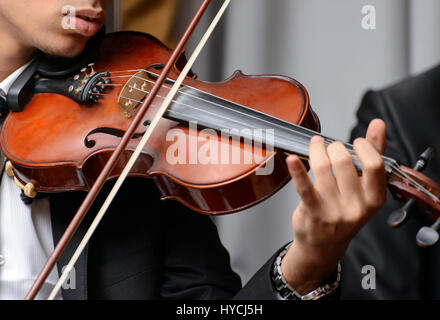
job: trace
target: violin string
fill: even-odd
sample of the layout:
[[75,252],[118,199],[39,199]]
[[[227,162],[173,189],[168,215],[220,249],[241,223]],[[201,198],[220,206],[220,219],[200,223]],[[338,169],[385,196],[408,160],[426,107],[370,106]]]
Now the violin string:
[[[393,175],[393,174],[398,177],[402,180],[406,180],[410,185],[418,189],[433,199],[438,200],[438,198],[429,191],[423,186],[414,180],[402,171],[399,167],[392,163],[388,163]],[[283,127],[283,129],[293,132],[307,138],[307,139],[311,139],[315,135],[318,133],[311,131],[310,133],[304,132],[299,132],[293,129]],[[106,77],[109,78],[130,78],[134,77],[146,82],[150,83],[154,83],[154,81],[147,79],[134,75],[129,75],[125,76],[118,76]],[[192,97],[203,101],[209,103],[224,107],[224,106],[202,98],[198,96],[182,91],[178,91],[178,93],[185,94]],[[159,75],[147,70],[141,69],[139,70],[113,71],[110,73],[120,73],[136,71],[145,71],[155,76]],[[337,140],[321,135],[324,139],[325,145],[329,145]],[[352,156],[355,156],[353,146],[349,144],[345,144],[345,145]],[[194,108],[193,106],[174,100],[171,101],[173,102],[190,108]],[[140,91],[147,94],[150,92],[131,86],[126,86],[132,89]],[[182,86],[188,87],[192,89],[200,91],[205,94],[212,95],[197,88],[194,88],[183,84]],[[132,100],[138,103],[142,103],[143,102],[125,97],[121,97],[125,99]],[[225,101],[230,102],[230,101],[214,96],[217,98]],[[163,85],[164,88],[170,88],[169,86]],[[271,123],[271,125],[282,126],[277,124]],[[295,142],[304,142],[299,140],[295,140]],[[267,122],[269,121],[262,119],[258,119]],[[123,84],[113,86],[124,86]],[[162,97],[158,95],[159,98],[164,98]],[[175,81],[171,79],[167,80]]]
[[97,84],[95,85],[101,86],[116,87],[121,87],[125,85],[122,84]]
[[130,70],[123,70],[115,71],[111,71],[110,74],[119,73],[123,73],[134,72],[147,71],[144,69],[134,69]]
[[[310,130],[305,136],[302,132],[298,132],[298,129],[305,131],[309,130],[308,129],[296,125],[297,130],[292,129],[283,127],[283,129],[290,130],[296,134],[299,134],[306,137],[308,140],[311,136],[318,135],[320,134]],[[231,101],[222,98],[194,87],[188,86],[184,84],[182,86],[198,91],[204,94],[212,96],[216,98],[233,104],[238,104]],[[212,101],[204,99],[200,97],[187,92],[178,91],[182,93],[196,99],[198,99],[208,103],[213,103]],[[133,77],[138,79],[149,83],[154,84],[154,81],[147,79],[134,75],[128,76],[115,76],[117,77],[121,77],[125,78],[129,77]],[[319,135],[327,141],[335,142],[336,140],[323,135]],[[145,71],[155,76],[160,76],[155,73],[148,70],[139,70],[141,71]],[[353,149],[351,145],[345,144],[348,149]],[[140,90],[139,88],[129,87],[133,89]],[[167,85],[163,85],[164,88],[169,88]],[[223,107],[221,104],[215,104],[218,106]],[[170,81],[175,81],[171,79],[167,79]],[[147,94],[149,92],[143,91]]]
[[[216,98],[227,102],[233,103],[235,103],[217,96],[211,94],[197,88],[196,88],[183,84],[182,86],[188,87],[192,89],[208,95],[210,95]],[[143,81],[145,81],[154,84],[154,81],[137,76],[134,74],[132,75],[121,76],[109,77],[110,78],[123,78],[134,77]],[[144,71],[157,77],[159,75],[155,73],[148,70],[140,69],[136,70],[120,71],[110,72],[113,73],[121,73],[133,71]],[[186,92],[183,92],[183,93],[196,99],[199,99],[204,101],[208,103],[212,103],[213,102],[202,98],[198,96],[196,96]],[[331,143],[336,141],[337,140],[321,135],[325,140]],[[317,135],[318,133],[311,131],[309,134],[305,135],[308,139],[310,134],[312,137],[313,135]],[[348,144],[344,145],[349,149],[353,150],[352,146]],[[295,130],[295,134],[303,134]],[[129,87],[133,89],[140,90],[139,88]],[[165,89],[166,88],[170,88],[165,85],[163,85]],[[169,79],[167,80],[171,81],[175,80]],[[149,92],[143,91],[147,94]],[[300,128],[304,129],[306,129],[301,127],[297,126]],[[179,91],[179,93],[182,93],[182,92]]]
[[[181,86],[196,90],[206,95],[210,95],[220,100],[235,104],[234,102],[230,101],[206,92],[202,90],[184,84]],[[125,78],[132,77],[154,84],[154,81],[140,77],[134,74],[132,75],[109,77],[107,78]],[[196,99],[202,100],[208,103],[212,103],[213,102],[186,92],[183,93]],[[156,77],[160,76],[159,75],[151,71],[143,69],[133,70],[138,72],[140,71],[144,71]],[[321,135],[324,139],[328,141],[335,142],[336,140],[330,138],[325,136]],[[308,139],[310,135],[317,135],[318,133],[310,131],[309,135],[305,135]],[[118,71],[110,73],[121,73],[128,72],[130,71]],[[293,130],[297,135],[302,133],[292,129],[287,128],[289,130]],[[345,146],[352,150],[352,146],[348,144]],[[129,87],[133,89],[139,90],[139,88]],[[296,127],[303,129],[307,129],[299,126]],[[170,88],[165,85],[162,86],[165,88]],[[171,79],[167,79],[170,81],[175,81]],[[217,104],[217,105],[222,107],[221,105]],[[148,92],[143,91],[147,94]],[[179,93],[182,93],[180,90]]]
[[436,202],[440,202],[439,198],[428,190],[427,190],[425,186],[419,183],[412,178],[406,173],[397,165],[392,163],[390,168],[394,169],[392,173],[391,172],[391,176],[396,175],[402,182],[406,182],[405,181],[411,186],[415,188],[434,200]]
[[[389,167],[392,169],[392,173],[403,181],[406,180],[412,186],[418,189],[430,197],[437,200],[438,198],[426,189],[403,172],[399,167],[392,163],[388,163]],[[189,105],[172,99],[172,102],[194,109],[194,106]],[[326,137],[325,142],[327,146],[335,141],[331,138]],[[121,96],[123,99],[135,101],[137,103],[141,103],[143,102],[134,99],[123,96]],[[128,86],[129,88],[141,91],[144,93],[148,94],[149,92],[141,89],[130,86]],[[350,154],[355,157],[354,151],[349,149]],[[213,102],[203,99],[205,101],[209,103]],[[156,96],[163,99],[163,97],[159,95]],[[192,96],[196,98],[201,98],[196,96]],[[312,138],[309,135],[308,138]],[[199,111],[200,109],[195,108]],[[305,135],[305,133],[302,134]],[[295,141],[298,142],[298,140]]]
[[[438,199],[437,197],[427,190],[426,190],[424,186],[421,185],[415,181],[403,172],[399,167],[392,163],[388,163],[388,164],[391,168],[393,170],[391,175],[397,176],[399,178],[403,181],[405,180],[413,187],[418,189],[424,193],[428,196],[436,200]],[[124,99],[131,100],[137,103],[142,103],[142,101],[137,100],[130,98],[122,96],[120,96]],[[179,102],[175,100],[172,102],[177,103],[185,106],[189,108],[194,108],[193,106]],[[352,152],[350,152],[353,158],[357,156]],[[325,142],[325,145],[327,146],[332,142]],[[164,99],[162,96],[158,95],[156,96],[160,98]],[[195,108],[198,110],[200,109]]]
[[[206,110],[202,110],[190,105],[186,104],[183,103],[179,101],[173,100],[174,103],[186,106],[186,107],[198,110],[198,111],[202,111],[206,113],[210,113],[211,115],[219,117],[218,116],[218,115],[211,112],[207,112]],[[202,98],[197,96],[192,95],[186,92],[178,92],[181,94],[185,94],[194,98],[199,99],[205,102],[220,106],[222,106],[218,104],[213,102]],[[149,92],[132,86],[126,86],[131,89],[137,90],[146,94],[150,93]],[[142,102],[125,96],[121,96],[121,98],[134,101],[135,102],[140,103]],[[297,133],[295,130],[287,128],[283,128],[289,130],[295,133]],[[232,119],[230,118],[223,118],[228,121],[232,121]],[[295,140],[293,141],[297,142],[301,142],[303,141]],[[158,95],[157,96],[157,97],[164,98],[162,96]]]
[[440,201],[438,197],[425,188],[425,187],[414,180],[407,174],[402,170],[399,168],[397,168],[399,173],[398,176],[400,175],[400,177],[403,181],[407,180],[411,185],[421,191],[426,195],[430,197],[437,202],[439,202]]
[[[304,134],[297,129],[304,130],[306,129],[296,125],[297,130],[292,129],[288,128],[282,126],[268,121],[263,119],[259,119],[272,125],[277,125],[277,126],[294,133],[294,134],[298,134],[309,139],[314,135],[319,134],[311,130],[308,134]],[[207,103],[216,105],[220,107],[225,107],[220,104],[212,102],[212,101],[204,99],[200,97],[187,92],[184,92],[179,90],[178,93],[186,95],[195,99],[198,99]],[[220,97],[211,94],[199,89],[188,86],[185,86],[191,89],[199,91],[207,95],[210,95],[220,100],[235,104],[237,104],[233,102],[228,100],[223,99]],[[135,75],[133,76],[117,76],[120,77],[134,77],[143,81],[150,83],[154,83],[155,82]],[[129,88],[137,90],[142,92],[148,94],[149,92],[132,86],[128,86]],[[325,139],[329,141],[334,142],[335,140],[329,138],[322,135],[321,136]],[[350,149],[352,149],[351,145],[345,144]],[[170,88],[169,86],[163,85],[164,88]],[[156,76],[156,74],[152,73],[153,74]],[[102,85],[105,86],[105,84]]]
[[[288,128],[282,128],[289,130],[295,134],[299,134],[308,139],[315,135],[320,135],[325,141],[328,145],[329,144],[337,141],[336,140],[325,136],[310,130],[308,133],[307,129],[299,126],[296,127],[303,129],[304,133],[299,131]],[[135,71],[134,72],[144,71],[157,77],[159,75],[155,73],[148,70],[142,69],[138,69],[136,70],[116,71],[110,73],[122,73]],[[197,88],[194,88],[190,86],[187,86],[192,89],[197,90],[205,94],[213,96],[221,100],[233,103],[233,102],[223,99],[219,97],[203,91]],[[155,82],[135,75],[131,75],[129,76],[115,76],[118,77],[134,77],[143,81],[146,81],[150,83],[154,83]],[[186,92],[183,93],[196,99],[199,99],[211,104],[213,102]],[[349,150],[352,155],[354,155],[353,145],[344,143],[345,147]],[[129,87],[133,89],[140,90],[139,88]],[[167,80],[173,81],[171,78]],[[148,94],[149,93],[142,90],[142,91]],[[165,85],[164,86],[165,88],[169,88]],[[222,107],[221,105],[217,104],[218,106]],[[186,86],[184,84],[181,86]],[[178,92],[181,93],[183,92]]]
[[[435,200],[436,201],[438,201],[438,197],[433,194],[422,185],[415,181],[405,173],[396,165],[394,163],[390,162],[391,163],[387,163],[387,164],[392,171],[390,175],[398,177],[402,182],[407,181],[408,185],[409,185],[419,190],[429,197]],[[189,108],[194,108],[193,106],[189,105],[173,100],[174,103],[178,103],[179,104],[184,105]],[[130,98],[125,97],[121,97],[128,100],[131,100],[137,103],[142,103],[142,101],[137,100]],[[356,156],[354,152],[349,151],[352,157],[355,158]],[[332,143],[331,142],[325,141],[325,145],[328,146]],[[159,96],[157,97],[164,98],[160,96]]]
[[[177,104],[183,105],[194,110],[194,109],[200,112],[208,113],[215,117],[219,117],[219,115],[205,110],[199,109],[196,107],[174,100],[172,101]],[[222,105],[213,102],[202,98],[197,96],[195,96],[185,92],[180,92],[180,94],[185,94],[197,99],[199,99],[205,102],[213,104],[222,107]],[[277,126],[282,128],[295,134],[301,134],[294,130],[289,128],[282,127],[283,126],[275,124],[268,122],[270,121],[264,121],[273,125],[277,125]],[[309,144],[305,144],[304,141],[293,138],[292,142],[299,144],[301,143],[307,146]],[[147,94],[150,92],[141,89],[130,86],[126,86],[129,88],[140,91]],[[233,122],[235,121],[231,118],[223,117],[223,119],[229,122]],[[138,103],[142,103],[138,101],[124,96],[122,98],[134,101]],[[307,140],[311,138],[311,136],[307,136]],[[286,138],[291,140],[292,140],[292,138]],[[156,96],[160,97],[162,96],[158,95]]]
[[[154,84],[154,81],[137,76],[135,74],[133,75],[106,77],[109,78],[126,78],[130,77],[131,78],[133,77],[149,83]],[[211,94],[197,88],[195,88],[184,84],[181,86],[186,87],[187,87],[191,89],[196,90],[207,95],[210,95],[216,98],[230,103],[235,103],[233,102]],[[198,96],[196,96],[186,92],[183,92],[183,93],[196,99],[199,99],[204,101],[208,103],[212,103],[213,102],[202,98]],[[140,69],[138,70],[133,70],[136,71],[144,71],[155,76],[159,76],[159,75],[155,73],[148,70]],[[337,141],[335,140],[325,136],[321,135],[324,139],[333,142]],[[350,149],[352,149],[352,146],[348,144],[344,144]],[[110,72],[113,73],[122,73],[126,71],[117,71],[115,72]],[[318,134],[316,132],[311,132],[310,134],[314,135]],[[138,88],[130,87],[130,88],[138,90],[141,90]],[[294,130],[296,135],[297,133],[302,134],[299,132]],[[165,85],[162,86],[165,88],[170,88]],[[171,81],[175,80],[169,79],[167,80]],[[307,138],[309,138],[309,135],[306,135]],[[144,91],[142,92],[149,93],[145,91]],[[182,93],[180,90],[179,93]]]

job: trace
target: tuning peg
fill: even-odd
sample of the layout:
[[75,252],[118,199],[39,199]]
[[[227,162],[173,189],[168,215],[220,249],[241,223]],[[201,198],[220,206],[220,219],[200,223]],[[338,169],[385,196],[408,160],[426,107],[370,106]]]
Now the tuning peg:
[[388,226],[395,228],[399,227],[405,223],[407,221],[409,212],[412,207],[415,203],[415,199],[411,199],[406,202],[406,203],[402,208],[394,211],[389,215],[387,222]]
[[432,147],[428,147],[419,157],[414,168],[414,170],[418,171],[422,172],[421,171],[425,170],[427,166],[434,156],[434,148]]
[[[415,203],[415,199],[409,199],[402,208],[392,212],[388,218],[387,223],[390,227],[396,228],[400,226],[407,221],[409,217],[409,213],[411,209]],[[434,156],[434,148],[428,147],[419,157],[413,169],[420,172],[424,171]]]
[[440,218],[436,220],[436,222],[430,227],[422,227],[417,234],[416,238],[417,244],[421,247],[428,247],[434,245],[439,239],[439,235],[438,230],[440,227]]

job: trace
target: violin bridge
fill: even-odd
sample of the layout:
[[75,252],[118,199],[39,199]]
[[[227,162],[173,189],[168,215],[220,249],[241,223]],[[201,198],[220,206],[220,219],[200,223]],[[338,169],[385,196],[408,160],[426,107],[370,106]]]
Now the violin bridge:
[[143,101],[151,89],[151,85],[147,82],[148,76],[146,71],[142,70],[131,77],[129,80],[124,86],[120,94],[118,101],[120,107],[125,117],[130,118],[134,115],[136,111],[139,106]]

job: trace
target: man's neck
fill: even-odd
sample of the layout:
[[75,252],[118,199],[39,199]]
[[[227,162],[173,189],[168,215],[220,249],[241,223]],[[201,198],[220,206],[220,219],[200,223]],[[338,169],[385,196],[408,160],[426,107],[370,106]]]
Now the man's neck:
[[36,51],[35,48],[29,47],[24,46],[26,45],[21,44],[7,28],[2,28],[1,20],[0,23],[0,81],[2,81],[6,78],[12,73],[19,68],[31,60],[34,55]]

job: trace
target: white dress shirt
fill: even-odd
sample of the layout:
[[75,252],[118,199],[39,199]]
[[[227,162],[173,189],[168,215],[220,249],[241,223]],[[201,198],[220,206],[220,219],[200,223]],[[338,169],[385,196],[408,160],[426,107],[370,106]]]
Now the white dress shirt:
[[[19,300],[23,299],[35,280],[54,248],[50,215],[50,205],[48,199],[35,199],[31,205],[26,205],[20,198],[21,191],[15,184],[14,180],[4,173],[0,185],[0,300]],[[59,276],[55,267],[35,299],[47,299]],[[14,72],[10,76],[0,83],[0,95],[5,96],[13,83],[29,64],[27,64]],[[62,295],[58,294],[57,299],[61,299]],[[4,159],[2,159],[0,169],[3,164]]]

